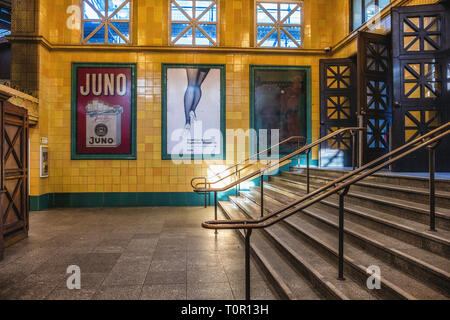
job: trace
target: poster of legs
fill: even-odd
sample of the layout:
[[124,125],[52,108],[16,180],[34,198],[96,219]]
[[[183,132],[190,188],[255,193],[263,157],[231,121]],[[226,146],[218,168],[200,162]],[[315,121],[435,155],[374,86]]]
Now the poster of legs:
[[[267,146],[275,144],[283,140],[293,136],[307,137],[307,101],[308,71],[302,67],[283,67],[261,66],[251,66],[251,79],[253,91],[251,94],[251,125],[256,131],[257,137],[268,136]],[[285,155],[296,150],[298,144],[297,140],[290,143],[280,146],[279,153]],[[274,139],[278,134],[279,138],[275,141],[269,141]],[[261,141],[257,144],[261,147]],[[301,144],[306,143],[303,140]]]
[[162,103],[162,159],[223,159],[224,155],[225,107],[225,65],[189,65],[163,64],[162,69],[163,98]]

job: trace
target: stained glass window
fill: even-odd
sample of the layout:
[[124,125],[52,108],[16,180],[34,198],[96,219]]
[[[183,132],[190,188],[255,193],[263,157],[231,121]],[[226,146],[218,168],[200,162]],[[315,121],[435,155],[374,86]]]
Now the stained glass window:
[[256,42],[258,47],[291,48],[297,48],[301,46],[302,39],[301,35],[302,15],[302,11],[301,2],[297,1],[291,2],[273,2],[257,1],[256,8]]
[[173,45],[200,46],[216,46],[218,41],[218,29],[217,20],[218,0],[211,0],[207,1],[199,0],[170,0],[170,43]]
[[131,40],[131,22],[132,0],[83,0],[83,30],[82,35],[84,43],[95,44],[129,44]]

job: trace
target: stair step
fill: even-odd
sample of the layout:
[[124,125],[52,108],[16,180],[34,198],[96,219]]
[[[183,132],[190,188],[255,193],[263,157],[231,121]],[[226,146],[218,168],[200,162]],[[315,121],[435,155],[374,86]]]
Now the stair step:
[[[387,171],[382,170],[364,179],[366,181],[384,183],[395,185],[415,187],[424,189],[428,188],[428,177],[422,177],[402,174],[400,173],[394,173]],[[350,172],[350,170],[334,169],[310,168],[310,175],[333,178],[334,179]],[[438,178],[435,180],[436,184],[436,190],[438,190],[450,192],[450,180]],[[295,167],[291,167],[291,172],[306,173],[306,168],[299,169]]]
[[[381,233],[393,236],[400,240],[404,241],[438,254],[445,256],[450,256],[450,231],[441,229],[438,233],[429,231],[429,226],[412,220],[382,212],[378,210],[370,209],[364,206],[358,205],[350,201],[345,201],[346,212],[350,213],[349,219],[354,221],[381,232]],[[337,214],[338,204],[338,195],[333,195],[321,201],[318,205],[322,204],[322,208],[328,212],[331,206]],[[291,200],[284,200],[290,203],[299,198],[299,196],[304,196],[305,192],[297,188],[296,193]],[[313,191],[317,186],[311,186]]]
[[[389,215],[416,221],[422,224],[424,228],[428,229],[429,219],[429,205],[398,199],[393,199],[389,197],[351,190],[353,189],[351,187],[350,190],[346,197],[346,203],[357,204],[364,207],[369,207],[375,210],[384,212]],[[305,195],[303,190],[307,190],[305,184],[280,177],[271,177],[271,183],[281,187],[287,187],[293,193],[300,195]],[[446,229],[444,231],[450,230],[450,209],[436,207],[436,228]],[[310,190],[313,190],[321,186],[319,185],[310,183]]]
[[[297,272],[295,268],[286,261],[282,255],[264,235],[260,230],[254,230],[252,234],[250,243],[252,252],[261,265],[264,269],[279,293],[284,297],[293,300],[314,300],[323,299],[324,297],[312,287],[310,282]],[[242,211],[233,203],[220,201],[219,204],[226,216],[230,219],[239,219],[246,218]],[[244,230],[238,230],[239,234],[244,238]]]
[[[428,185],[426,188],[407,185],[402,185],[383,182],[378,182],[370,177],[367,177],[353,185],[351,189],[354,190],[364,192],[373,195],[375,194],[392,198],[416,202],[423,204],[429,204],[429,190]],[[437,188],[435,192],[436,200],[436,206],[444,209],[450,207],[450,191],[444,191]],[[301,182],[306,183],[306,172],[298,171],[292,171],[288,172],[281,172],[281,176],[286,177]],[[310,174],[310,182],[320,185],[328,183],[334,180],[335,178],[322,176],[318,175]],[[450,214],[450,210],[446,211]]]
[[[300,240],[284,226],[278,224],[264,229],[264,231],[276,244],[280,251],[285,253],[291,259],[293,264],[314,283],[322,288],[322,291],[332,292],[332,294],[343,299],[361,299],[370,300],[379,298],[374,293],[370,292],[351,279],[347,279],[347,281],[341,281],[336,278],[338,273],[336,264],[331,264],[317,253],[311,245]],[[260,217],[260,210],[258,205],[249,205],[248,200],[243,197],[230,197],[230,200],[245,210],[246,213],[249,217],[256,218]]]
[[[447,288],[449,288],[449,273],[443,270],[450,270],[450,263],[448,259],[427,251],[405,243],[387,235],[381,235],[377,232],[346,219],[345,224],[345,229],[347,236],[351,234],[354,243],[363,242],[363,247],[369,245],[376,248],[380,256],[380,251],[383,253],[389,253],[390,259],[396,261],[402,265],[399,259],[407,262],[409,269],[411,264],[415,267],[410,270],[413,275],[414,272],[421,271],[423,277],[437,286]],[[265,206],[268,211],[273,211],[286,204],[298,199],[298,195],[279,188],[271,184],[266,183],[267,191],[266,196],[273,198],[269,200],[265,196]],[[331,227],[331,231],[337,232],[337,224],[338,218],[336,214],[329,213],[323,210],[317,209],[317,204],[304,210],[304,215],[299,216],[314,223],[318,221],[320,225],[325,224]],[[260,198],[258,192],[254,189],[251,196],[245,193],[243,195],[251,197],[258,202]],[[290,200],[286,198],[290,196]]]

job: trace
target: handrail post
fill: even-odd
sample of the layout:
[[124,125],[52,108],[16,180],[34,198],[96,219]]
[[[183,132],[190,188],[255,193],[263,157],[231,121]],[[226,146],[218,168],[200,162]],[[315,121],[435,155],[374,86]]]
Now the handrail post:
[[[207,201],[208,192],[205,191],[205,208],[207,208],[207,204],[208,206]],[[205,190],[207,187],[207,180],[206,178],[204,179],[205,183]]]
[[[301,166],[301,153],[299,153],[298,156],[298,164],[297,166],[300,170]],[[300,148],[300,137],[296,140],[298,140],[297,149],[298,151]]]
[[264,217],[264,174],[261,174],[260,185],[260,191],[261,199],[260,203],[261,213],[261,217]]
[[238,165],[236,165],[235,176],[236,181],[235,192],[236,197],[238,197],[239,194],[238,189],[238,183],[237,185],[238,177]]
[[[217,204],[218,206],[217,199],[217,191],[214,191],[214,202],[215,210],[214,208],[215,214],[215,219],[217,222]],[[216,228],[215,230],[215,234],[219,233],[218,232]]]
[[310,166],[309,162],[309,158],[310,150],[312,149],[308,149],[306,153],[307,170],[306,174],[307,190],[306,190],[308,195],[310,192],[310,174],[309,170]]
[[356,140],[356,133],[355,131],[351,131],[352,139],[352,170],[355,170],[356,166],[356,147],[357,147]]
[[250,271],[250,238],[252,231],[251,227],[250,229],[245,230],[245,298],[246,300],[250,300]]
[[430,231],[434,231],[433,232],[437,231],[435,227],[435,149],[436,145],[430,145],[432,146],[428,146],[429,156],[429,195],[430,217],[430,222],[429,220],[430,227]]
[[346,194],[347,194],[349,190],[349,186],[348,186],[343,189],[344,190],[338,191],[339,199],[339,231],[338,242],[339,250],[338,255],[339,253],[338,262],[338,280],[345,280],[344,275],[344,198]]

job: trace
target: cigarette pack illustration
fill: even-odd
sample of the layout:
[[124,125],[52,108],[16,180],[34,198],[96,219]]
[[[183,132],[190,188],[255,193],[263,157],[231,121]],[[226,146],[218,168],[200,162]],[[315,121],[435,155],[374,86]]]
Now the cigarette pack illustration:
[[118,147],[121,143],[121,115],[123,112],[123,107],[116,105],[111,105],[99,100],[92,100],[89,104],[85,106],[86,114],[86,147]]

